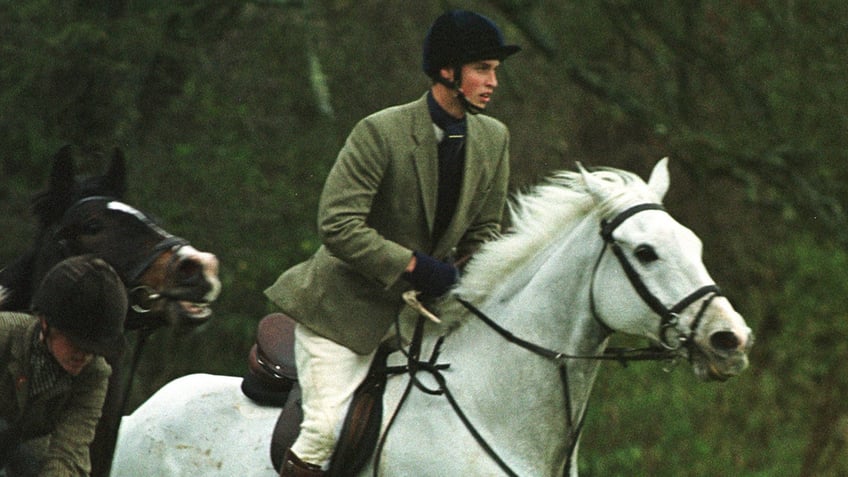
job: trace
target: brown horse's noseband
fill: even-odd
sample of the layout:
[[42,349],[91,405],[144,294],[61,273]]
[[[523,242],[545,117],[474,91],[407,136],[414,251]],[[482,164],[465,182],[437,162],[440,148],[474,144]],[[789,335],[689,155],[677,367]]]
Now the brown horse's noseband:
[[[176,252],[181,248],[189,244],[188,240],[175,236],[167,236],[154,246],[150,253],[142,262],[138,264],[128,276],[128,283],[133,284],[144,274],[161,255],[168,251]],[[167,295],[157,291],[146,285],[135,285],[129,291],[132,302],[131,309],[137,313],[146,313],[152,310],[151,306],[154,301],[168,297]],[[169,265],[175,263],[176,257],[175,253]]]
[[[590,303],[593,317],[608,330],[612,330],[599,316],[596,309],[594,294],[594,283],[597,270],[607,248],[611,248],[618,260],[631,284],[646,304],[661,317],[659,333],[660,344],[668,350],[677,350],[682,346],[689,347],[694,345],[694,338],[707,307],[714,298],[721,295],[719,288],[714,284],[705,285],[692,292],[670,308],[666,307],[647,287],[639,274],[630,262],[619,244],[613,236],[613,232],[627,219],[640,212],[650,210],[666,211],[662,204],[646,203],[629,208],[620,213],[610,221],[602,220],[600,234],[604,241],[604,246],[595,265],[590,286]],[[679,323],[679,314],[688,307],[707,295],[711,296],[704,301],[691,326],[688,334],[669,338],[669,330],[676,330]]]

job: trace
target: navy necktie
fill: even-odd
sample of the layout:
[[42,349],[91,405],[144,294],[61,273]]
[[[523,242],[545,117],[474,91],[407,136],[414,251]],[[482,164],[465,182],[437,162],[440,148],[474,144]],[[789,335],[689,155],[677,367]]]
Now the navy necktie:
[[437,206],[433,235],[434,243],[439,240],[453,217],[459,196],[462,182],[465,154],[466,124],[464,120],[449,125],[444,129],[445,134],[438,147],[439,171]]

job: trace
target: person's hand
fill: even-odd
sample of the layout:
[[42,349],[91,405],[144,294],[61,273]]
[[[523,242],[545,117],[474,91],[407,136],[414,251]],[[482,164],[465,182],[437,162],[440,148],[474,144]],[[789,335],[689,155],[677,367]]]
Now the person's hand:
[[414,253],[414,268],[410,271],[404,273],[404,278],[423,294],[423,298],[436,298],[448,292],[452,286],[456,284],[459,278],[459,273],[457,268],[451,264],[441,261],[423,253],[416,251]]

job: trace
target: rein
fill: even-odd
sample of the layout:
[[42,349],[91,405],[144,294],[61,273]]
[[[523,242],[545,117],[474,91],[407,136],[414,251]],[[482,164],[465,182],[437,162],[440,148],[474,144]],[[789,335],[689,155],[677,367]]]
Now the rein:
[[[602,220],[600,234],[605,243],[594,266],[589,291],[592,316],[610,334],[613,330],[598,315],[595,303],[594,290],[595,278],[606,249],[611,248],[616,256],[631,284],[645,303],[661,318],[659,336],[661,348],[654,347],[638,348],[606,348],[602,354],[592,355],[577,355],[555,351],[522,339],[499,325],[471,303],[457,296],[457,300],[470,312],[509,342],[557,364],[566,406],[567,424],[569,430],[568,455],[562,474],[567,474],[572,465],[572,458],[580,436],[588,409],[588,402],[580,412],[575,426],[569,385],[567,364],[571,360],[605,360],[618,362],[623,366],[632,361],[675,361],[681,346],[691,350],[696,332],[709,305],[721,292],[715,284],[704,285],[686,296],[670,308],[666,307],[648,288],[619,245],[612,235],[616,228],[629,218],[640,212],[650,210],[666,211],[661,204],[646,203],[628,208],[609,221]],[[385,369],[388,374],[409,373],[410,379],[391,417],[376,449],[373,476],[377,476],[377,466],[385,441],[395,419],[413,386],[428,394],[445,396],[454,411],[481,448],[494,460],[504,473],[512,477],[518,476],[485,440],[465,414],[449,390],[441,370],[449,368],[448,364],[436,364],[441,345],[445,337],[441,336],[436,343],[430,359],[425,362],[419,360],[420,349],[423,338],[423,316],[419,316],[407,356],[407,365]],[[667,336],[670,329],[675,329],[679,323],[679,313],[706,296],[698,311],[688,333],[679,335],[677,345],[669,343]],[[438,383],[438,389],[427,388],[414,376],[421,370],[429,372]]]

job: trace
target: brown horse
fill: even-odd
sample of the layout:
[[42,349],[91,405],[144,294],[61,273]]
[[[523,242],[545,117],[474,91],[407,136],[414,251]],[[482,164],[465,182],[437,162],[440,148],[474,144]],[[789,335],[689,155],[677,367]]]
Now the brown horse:
[[118,427],[142,345],[149,332],[169,324],[202,324],[211,317],[210,305],[219,295],[218,261],[215,255],[197,250],[186,240],[168,233],[143,212],[121,200],[126,190],[126,169],[124,157],[120,150],[114,150],[108,171],[100,176],[76,178],[71,146],[65,146],[55,154],[48,189],[34,198],[34,212],[39,222],[39,230],[33,245],[29,250],[0,271],[0,290],[5,297],[0,306],[4,310],[28,310],[33,291],[44,275],[55,264],[69,256],[92,253],[101,257],[111,264],[123,279],[130,297],[125,324],[127,332],[140,332],[129,370],[121,359],[111,363],[113,371],[101,421],[91,447],[93,476],[108,476]]

